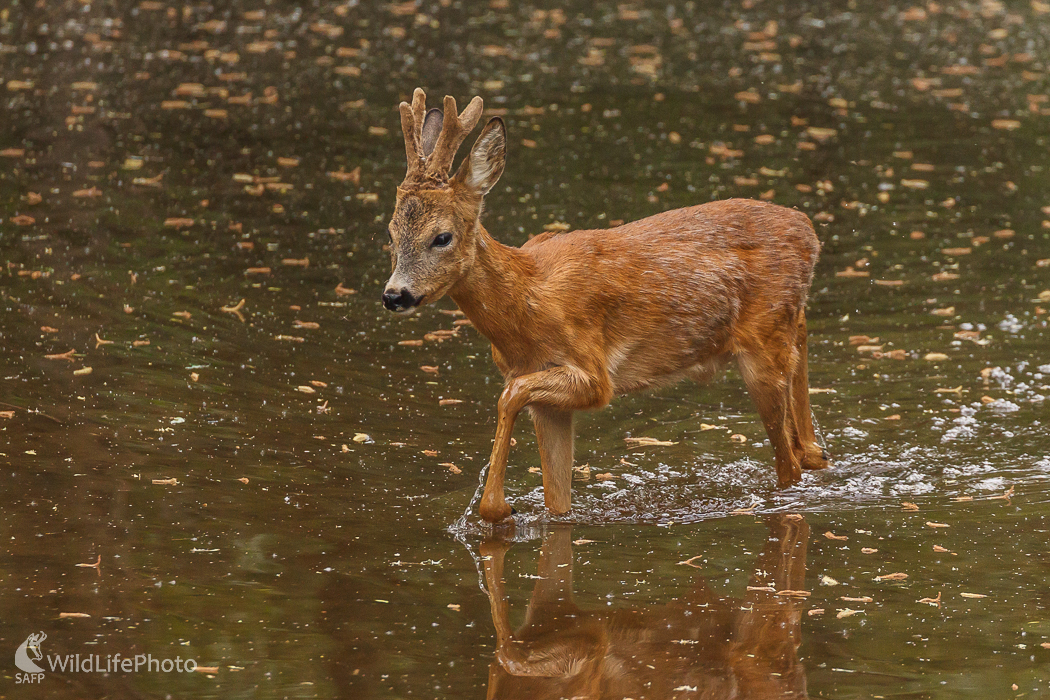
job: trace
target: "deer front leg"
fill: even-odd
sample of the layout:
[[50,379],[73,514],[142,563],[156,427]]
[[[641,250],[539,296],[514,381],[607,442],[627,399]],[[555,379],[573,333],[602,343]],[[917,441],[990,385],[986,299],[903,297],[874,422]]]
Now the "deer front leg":
[[[611,398],[612,390],[608,377],[604,370],[589,372],[572,366],[560,366],[525,375],[511,379],[501,395],[498,405],[498,423],[485,487],[479,508],[480,516],[493,524],[511,516],[511,509],[505,500],[504,489],[505,473],[514,423],[521,410],[530,405],[568,412],[596,408],[606,405]],[[546,485],[547,477],[545,469],[544,480]],[[569,505],[566,498],[565,511]],[[569,434],[571,444],[571,426]]]
[[554,514],[562,514],[568,511],[571,505],[571,478],[573,462],[574,437],[573,432],[573,412],[535,405],[530,408],[537,437],[541,460],[545,507]]

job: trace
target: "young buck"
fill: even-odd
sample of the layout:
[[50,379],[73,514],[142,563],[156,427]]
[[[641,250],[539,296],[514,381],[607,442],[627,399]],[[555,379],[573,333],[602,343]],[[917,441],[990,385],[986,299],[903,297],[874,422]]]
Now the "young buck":
[[706,379],[729,358],[735,358],[773,446],[779,488],[799,482],[801,470],[826,468],[829,458],[815,441],[808,396],[805,303],[820,245],[809,219],[801,212],[758,201],[735,199],[674,210],[610,229],[538,234],[519,249],[498,243],[480,223],[484,198],[504,171],[507,135],[503,120],[491,118],[456,173],[449,176],[455,152],[482,115],[482,100],[476,96],[460,115],[453,97],[445,97],[443,110],[425,110],[425,92],[416,88],[412,103],[399,104],[408,164],[389,226],[393,271],[381,299],[390,311],[405,313],[448,294],[492,345],[493,357],[506,382],[498,403],[498,424],[479,514],[488,522],[499,522],[513,513],[504,496],[504,478],[514,423],[521,410],[530,408],[540,452],[545,506],[556,515],[570,510],[574,411],[603,408],[613,396],[667,384],[683,378]]

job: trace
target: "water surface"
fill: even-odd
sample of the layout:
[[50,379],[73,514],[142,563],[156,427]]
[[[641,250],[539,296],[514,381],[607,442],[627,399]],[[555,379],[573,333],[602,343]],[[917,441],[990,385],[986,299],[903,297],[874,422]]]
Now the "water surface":
[[[811,697],[981,698],[1050,696],[1050,465],[1046,398],[1050,393],[1050,218],[1047,167],[1049,8],[1044,3],[954,2],[912,7],[855,3],[503,3],[16,3],[0,12],[0,251],[0,461],[3,483],[0,644],[8,655],[31,633],[46,631],[43,653],[195,658],[210,674],[48,672],[40,687],[16,684],[14,665],[2,666],[4,697],[486,697],[559,697],[570,685],[530,687],[512,655],[497,655],[501,600],[519,645],[542,651],[539,632],[608,696],[627,687],[593,680],[619,658],[634,697],[720,697],[734,683],[758,698],[785,691]],[[809,305],[811,401],[834,467],[777,492],[770,449],[738,375],[621,399],[602,412],[579,417],[574,510],[557,524],[543,514],[537,450],[527,420],[517,429],[507,489],[520,517],[508,545],[490,537],[467,509],[489,449],[501,381],[484,342],[446,300],[407,319],[391,317],[378,302],[389,269],[384,230],[405,165],[396,107],[417,86],[464,101],[479,93],[510,128],[508,171],[487,200],[486,227],[502,241],[519,245],[551,223],[591,229],[724,197],[763,197],[811,215],[824,246]],[[644,684],[657,659],[677,659],[659,678],[682,680],[664,688]],[[676,445],[637,449],[623,439],[650,435]],[[644,646],[625,645],[658,629],[675,631]],[[775,596],[788,582],[809,596]]]

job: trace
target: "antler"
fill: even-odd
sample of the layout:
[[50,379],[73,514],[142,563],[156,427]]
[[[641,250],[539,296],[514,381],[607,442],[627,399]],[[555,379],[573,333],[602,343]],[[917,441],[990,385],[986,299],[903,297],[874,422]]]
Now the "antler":
[[425,92],[420,88],[416,88],[413,94],[412,105],[401,101],[399,108],[405,143],[408,168],[407,167],[406,180],[414,179],[422,174],[426,158],[421,149],[422,128],[425,108]]
[[427,160],[426,173],[432,178],[446,181],[456,152],[463,141],[480,119],[483,109],[483,100],[477,96],[472,99],[461,115],[457,115],[456,99],[447,95],[444,99],[444,107],[442,127],[433,152]]
[[[421,88],[414,90],[412,105],[402,102],[399,107],[405,140],[408,165],[405,182],[416,180],[429,181],[439,185],[447,184],[450,170],[456,152],[463,141],[480,119],[483,109],[483,100],[475,96],[461,114],[458,114],[455,98],[445,96],[443,114],[437,110],[430,110],[435,113],[433,126],[440,124],[440,131],[434,143],[429,127],[424,126],[432,118],[430,113],[425,113],[425,94]],[[425,127],[428,133],[424,134]]]

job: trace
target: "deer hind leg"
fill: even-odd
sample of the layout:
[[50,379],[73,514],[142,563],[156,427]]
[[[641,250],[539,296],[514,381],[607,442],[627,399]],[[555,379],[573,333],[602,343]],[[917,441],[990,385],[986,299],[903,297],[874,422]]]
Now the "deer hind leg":
[[806,470],[817,470],[827,468],[830,456],[817,443],[812,420],[812,414],[809,398],[806,321],[804,313],[800,311],[796,341],[798,358],[791,384],[792,408],[796,448],[800,453],[800,467]]
[[794,343],[794,332],[788,335],[778,330],[767,336],[765,345],[739,353],[737,357],[745,383],[758,411],[773,447],[779,489],[795,484],[801,479],[800,452],[796,447],[792,401],[792,386],[797,360],[797,349]]
[[571,508],[571,477],[573,462],[573,445],[574,441],[573,420],[573,412],[545,406],[530,406],[540,452],[545,505],[552,514],[564,514]]

